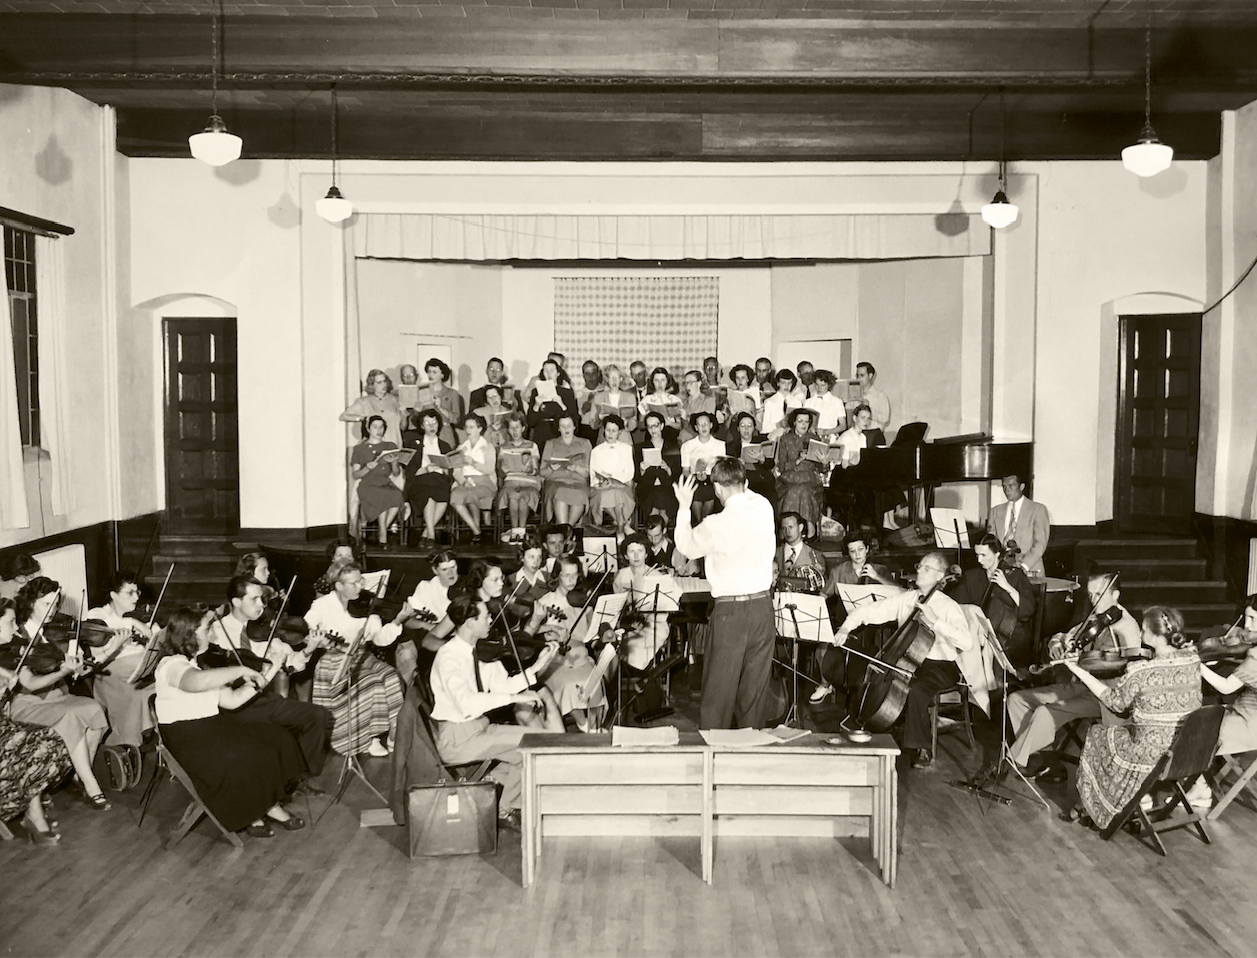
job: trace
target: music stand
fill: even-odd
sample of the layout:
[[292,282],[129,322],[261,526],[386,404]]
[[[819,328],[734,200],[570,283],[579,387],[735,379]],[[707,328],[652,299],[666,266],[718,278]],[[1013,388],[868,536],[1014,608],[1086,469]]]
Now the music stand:
[[582,542],[582,549],[581,558],[584,575],[605,574],[609,572],[613,574],[618,570],[619,565],[616,551],[617,543],[614,536],[584,536]]
[[[657,625],[657,615],[669,614],[680,610],[680,593],[662,592],[658,582],[649,590],[636,590],[630,581],[629,590],[620,594],[619,617],[630,611],[649,617],[648,626],[653,632]],[[628,658],[627,654],[620,654],[620,667],[618,671],[618,693],[617,708],[612,721],[613,726],[625,711],[645,690],[653,682],[667,677],[673,664],[673,658],[665,655],[662,661],[644,671],[641,678],[641,687],[626,700],[624,693],[624,676]],[[668,715],[674,710],[669,706],[649,716],[637,716],[637,722],[648,721]],[[595,630],[602,620],[596,617],[590,628]],[[620,641],[627,643],[630,637],[626,634]],[[658,658],[659,649],[657,647],[654,658]],[[665,690],[666,696],[671,690]]]
[[789,639],[791,643],[791,661],[789,666],[775,658],[776,665],[789,670],[792,680],[792,703],[782,724],[789,726],[792,721],[799,727],[799,679],[801,675],[814,684],[820,685],[816,680],[802,673],[798,667],[799,640],[835,645],[833,631],[823,597],[815,594],[786,591],[773,593],[776,637]]
[[1001,670],[1001,704],[999,717],[1001,733],[999,757],[993,770],[986,774],[980,772],[972,779],[951,781],[951,786],[970,792],[977,800],[981,811],[983,798],[1007,806],[1011,806],[1013,797],[1026,798],[1022,794],[1012,791],[1007,795],[1000,791],[1009,769],[1013,771],[1046,809],[1050,811],[1051,807],[1042,794],[1017,766],[1011,755],[1011,748],[1007,738],[1008,715],[1007,711],[1008,675],[1016,671],[997,639],[990,644],[993,655]]
[[[330,808],[342,802],[351,780],[351,775],[357,776],[379,799],[386,806],[390,803],[367,777],[357,754],[346,754],[333,795],[314,823],[315,828]],[[346,697],[350,704],[351,714],[353,700],[357,693],[357,667],[352,664],[366,643],[367,622],[364,621],[363,627],[353,639],[334,675],[331,684],[332,689],[338,687],[343,680],[346,684]]]

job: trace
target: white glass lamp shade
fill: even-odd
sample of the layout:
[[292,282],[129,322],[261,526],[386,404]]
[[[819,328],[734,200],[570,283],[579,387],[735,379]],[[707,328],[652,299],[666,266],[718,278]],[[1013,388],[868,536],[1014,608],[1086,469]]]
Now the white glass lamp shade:
[[219,116],[212,115],[205,130],[188,138],[192,156],[212,166],[222,166],[240,157],[242,146],[241,138],[226,131],[225,125]]
[[1013,224],[1019,215],[1018,207],[1010,203],[1004,191],[1000,190],[994,196],[992,202],[982,207],[981,216],[986,223],[996,229],[1001,229]]
[[342,222],[354,213],[354,208],[352,203],[344,198],[337,187],[333,185],[329,189],[325,197],[316,202],[316,211],[320,217],[333,224]]
[[1122,152],[1122,160],[1125,168],[1141,177],[1149,177],[1161,172],[1171,165],[1173,157],[1173,149],[1159,141],[1150,123],[1145,123],[1136,144],[1126,147]]

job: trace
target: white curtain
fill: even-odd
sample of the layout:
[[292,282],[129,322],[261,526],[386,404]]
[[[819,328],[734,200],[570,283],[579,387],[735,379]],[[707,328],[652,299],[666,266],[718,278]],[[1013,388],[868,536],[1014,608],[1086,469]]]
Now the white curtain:
[[0,283],[0,529],[24,529],[30,526],[25,483],[22,446],[17,401],[17,387],[12,335],[12,321],[7,287]]
[[550,260],[627,259],[631,260],[828,259],[887,259],[987,255],[990,251],[990,231],[977,215],[955,214],[725,215],[598,216],[594,215],[461,215],[394,213],[359,213],[353,229],[354,252],[359,257],[475,261],[513,259]]
[[67,326],[63,248],[60,240],[44,236],[36,236],[36,287],[39,340],[39,387],[41,446],[49,453],[51,472],[51,501],[53,515],[66,515],[75,508],[68,419]]

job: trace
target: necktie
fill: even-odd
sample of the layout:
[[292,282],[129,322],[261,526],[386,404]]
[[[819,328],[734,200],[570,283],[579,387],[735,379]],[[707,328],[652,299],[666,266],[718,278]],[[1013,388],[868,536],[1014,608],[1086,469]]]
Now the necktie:
[[1016,536],[1018,517],[1018,511],[1016,503],[1010,503],[1010,514],[1008,531],[1005,544],[1014,542]]
[[797,555],[797,549],[792,548],[786,562],[786,574],[789,575],[792,573],[795,566]]

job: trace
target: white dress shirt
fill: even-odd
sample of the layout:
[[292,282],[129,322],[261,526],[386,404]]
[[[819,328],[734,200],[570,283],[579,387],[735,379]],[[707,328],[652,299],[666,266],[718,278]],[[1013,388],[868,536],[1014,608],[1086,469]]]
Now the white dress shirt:
[[[317,598],[312,604],[305,617],[311,629],[323,629],[339,636],[350,643],[367,624],[366,639],[379,646],[387,646],[401,634],[402,626],[395,623],[382,625],[378,615],[373,614],[367,622],[350,614],[346,607],[342,605],[337,594],[333,591]],[[329,648],[320,662],[325,663],[343,653]]]
[[211,642],[218,647],[229,652],[233,649],[247,649],[260,658],[266,658],[277,668],[287,668],[294,672],[304,671],[309,661],[309,655],[303,652],[298,652],[281,639],[276,639],[270,643],[269,653],[265,641],[259,642],[249,639],[245,630],[247,624],[230,614],[212,619],[210,627]]
[[530,668],[523,673],[510,676],[501,662],[479,663],[479,670],[483,691],[477,690],[475,661],[473,646],[456,636],[437,651],[431,671],[431,683],[434,704],[431,716],[438,721],[458,723],[472,721],[495,709],[512,704],[514,695],[525,691],[536,679],[536,668]]
[[634,473],[633,448],[630,443],[617,440],[613,443],[603,442],[593,448],[589,459],[591,485],[596,485],[598,481],[604,478],[610,478],[627,485],[632,483]]
[[415,590],[408,600],[411,607],[417,611],[426,610],[432,613],[438,622],[446,615],[450,602],[447,588],[441,584],[439,578],[435,576],[429,579],[420,581]]
[[785,428],[785,422],[789,411],[803,406],[803,402],[793,395],[778,392],[764,400],[763,408],[762,431],[767,434],[779,427]]
[[817,429],[824,430],[837,429],[845,420],[845,404],[831,393],[827,393],[822,396],[812,396],[804,403],[805,407],[814,410],[818,416]]
[[889,398],[885,393],[871,385],[859,400],[847,403],[849,409],[853,409],[862,404],[869,406],[872,422],[872,427],[885,430],[890,422],[891,410]]
[[[925,658],[946,661],[956,661],[956,652],[971,649],[974,640],[959,604],[940,590],[931,596],[926,606],[937,617],[934,627],[935,641]],[[888,623],[894,621],[898,624],[905,622],[922,594],[914,588],[886,599],[870,604],[858,606],[849,613],[843,624],[843,631],[851,631],[863,625]]]
[[705,569],[713,597],[753,594],[770,588],[773,576],[772,567],[776,547],[775,524],[772,506],[767,499],[749,490],[729,496],[722,511],[708,516],[697,528],[691,528],[689,509],[678,510],[675,540],[678,549],[691,560],[706,556]]

